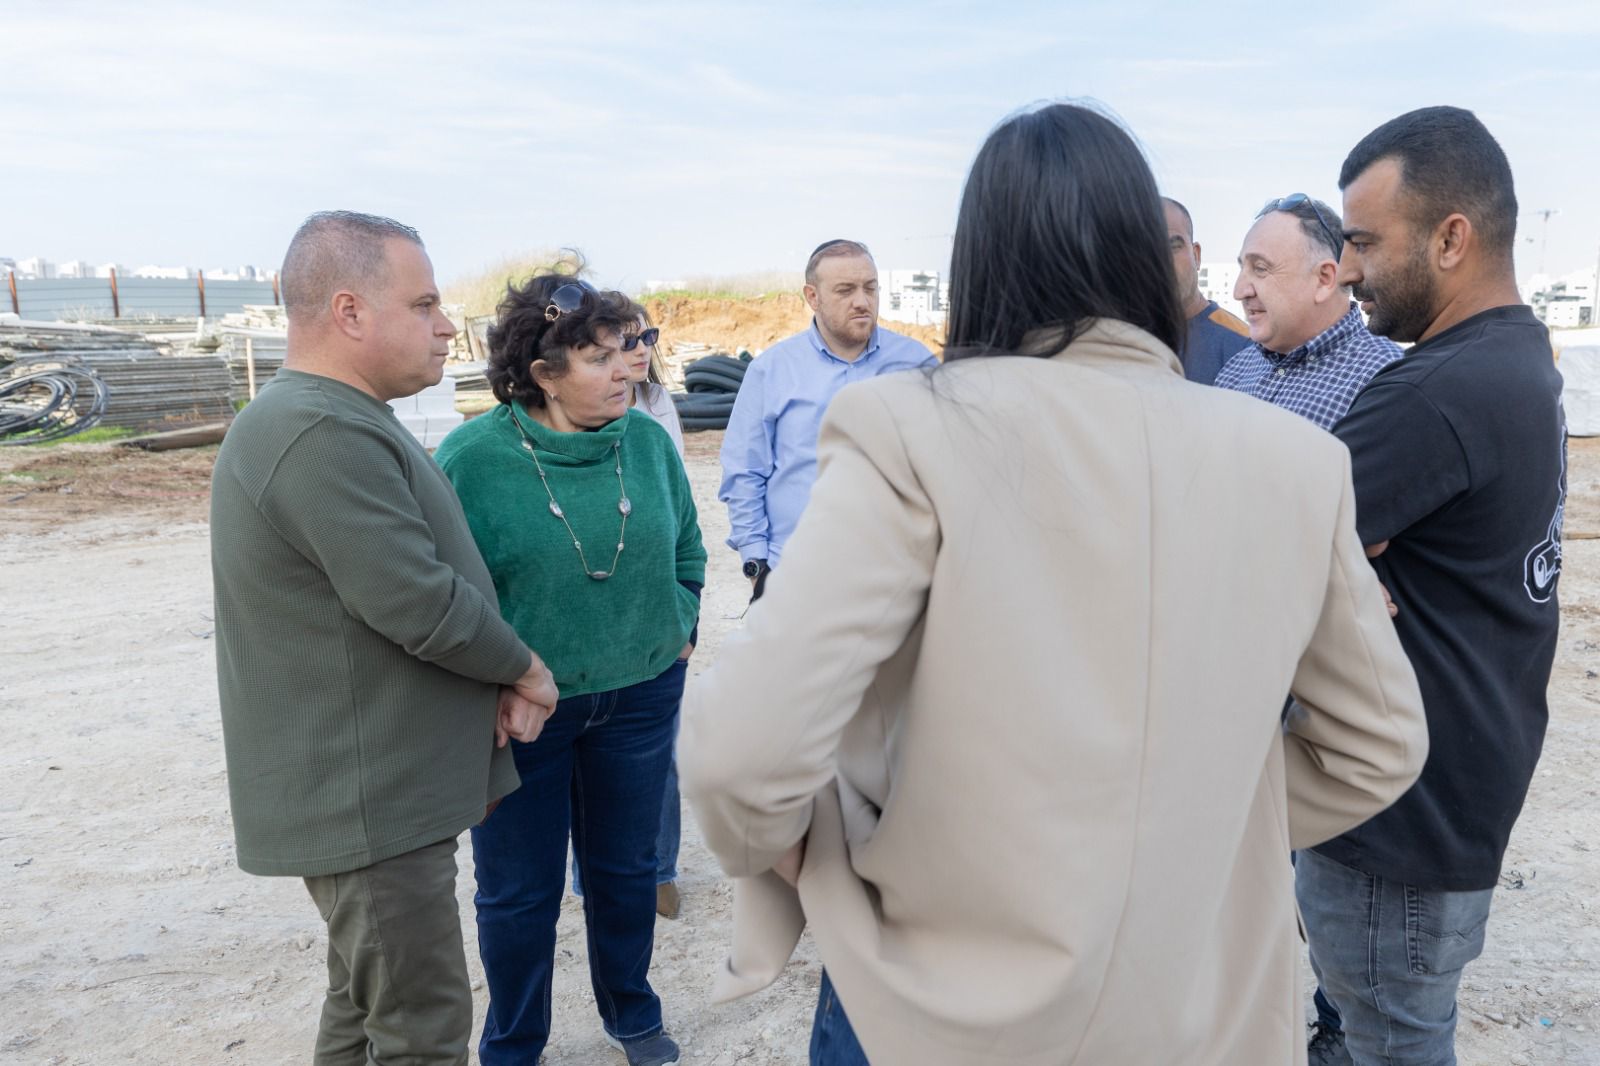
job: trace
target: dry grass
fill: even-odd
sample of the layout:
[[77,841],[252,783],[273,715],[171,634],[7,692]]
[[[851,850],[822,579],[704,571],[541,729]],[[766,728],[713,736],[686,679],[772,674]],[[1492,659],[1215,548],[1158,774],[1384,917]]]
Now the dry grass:
[[564,250],[540,250],[510,256],[473,274],[453,280],[443,288],[444,303],[461,305],[467,318],[493,314],[506,291],[508,283],[521,281],[533,274],[558,269],[570,273],[580,265],[581,260],[574,251]]
[[784,294],[799,294],[803,284],[802,273],[791,271],[762,271],[728,275],[691,275],[667,287],[645,292],[641,299],[657,299],[679,297],[718,299],[735,299]]

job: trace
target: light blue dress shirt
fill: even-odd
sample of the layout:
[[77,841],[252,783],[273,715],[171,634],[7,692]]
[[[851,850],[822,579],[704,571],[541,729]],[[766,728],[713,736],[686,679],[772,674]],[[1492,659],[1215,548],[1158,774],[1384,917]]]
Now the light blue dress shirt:
[[820,423],[833,397],[848,384],[889,373],[938,365],[928,348],[915,340],[876,326],[864,352],[851,363],[830,353],[814,321],[809,329],[775,344],[749,365],[730,416],[721,451],[723,475],[718,497],[728,506],[731,534],[727,543],[746,561],[764,558],[776,568],[784,545],[793,532],[808,501],[816,474],[816,447]]

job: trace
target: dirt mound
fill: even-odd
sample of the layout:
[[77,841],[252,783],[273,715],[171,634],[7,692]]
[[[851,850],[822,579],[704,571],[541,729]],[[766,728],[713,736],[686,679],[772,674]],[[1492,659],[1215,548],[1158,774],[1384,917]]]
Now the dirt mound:
[[48,447],[0,449],[0,524],[9,532],[30,529],[49,529],[69,521],[94,517],[108,512],[146,514],[171,522],[204,521],[207,516],[211,474],[218,448],[214,446],[154,453],[107,444],[64,444]]
[[[677,342],[703,343],[714,349],[733,351],[745,348],[755,352],[806,328],[811,320],[811,311],[797,292],[738,299],[677,296],[645,299],[644,303],[654,323],[661,328],[665,347]],[[937,354],[943,348],[943,329],[939,327],[884,321],[882,327],[921,341]]]

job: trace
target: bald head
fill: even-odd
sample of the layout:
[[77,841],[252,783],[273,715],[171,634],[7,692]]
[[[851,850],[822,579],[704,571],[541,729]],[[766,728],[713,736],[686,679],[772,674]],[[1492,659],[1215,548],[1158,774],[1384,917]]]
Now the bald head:
[[399,238],[421,247],[421,238],[414,228],[384,217],[349,211],[324,211],[309,216],[291,240],[281,271],[284,305],[291,323],[309,324],[328,313],[333,295],[341,291],[372,295],[382,291],[389,281],[386,242]]

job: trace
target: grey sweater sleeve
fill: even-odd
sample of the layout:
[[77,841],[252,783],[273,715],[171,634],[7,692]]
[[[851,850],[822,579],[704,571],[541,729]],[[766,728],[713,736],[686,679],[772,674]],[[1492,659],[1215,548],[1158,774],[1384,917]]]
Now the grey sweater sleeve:
[[525,674],[532,658],[529,651],[489,598],[438,555],[440,535],[471,538],[457,507],[453,516],[461,529],[438,530],[431,524],[409,479],[405,452],[379,428],[353,419],[323,418],[306,428],[286,449],[256,502],[263,515],[295,549],[325,573],[348,613],[419,659],[479,681],[510,684]]

